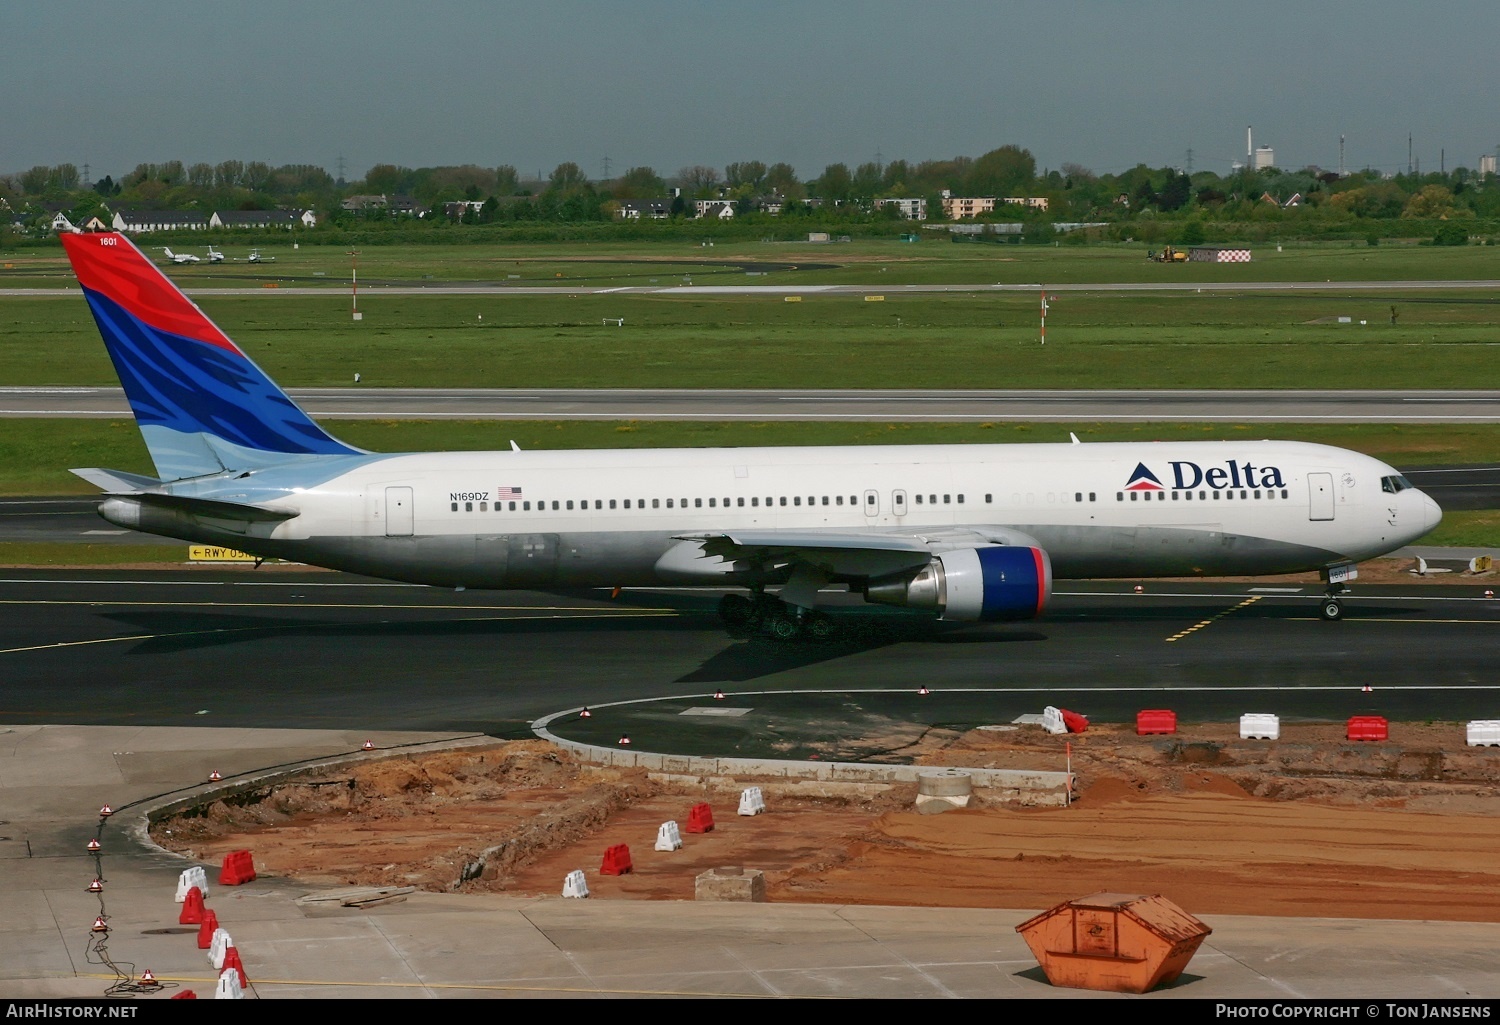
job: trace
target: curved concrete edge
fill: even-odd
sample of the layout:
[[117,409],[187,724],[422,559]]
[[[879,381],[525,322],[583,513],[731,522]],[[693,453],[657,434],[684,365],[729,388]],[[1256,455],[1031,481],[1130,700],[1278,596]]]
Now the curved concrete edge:
[[1069,772],[983,768],[979,767],[906,765],[693,756],[668,754],[631,749],[616,749],[581,743],[557,736],[546,727],[559,718],[579,715],[583,705],[551,714],[532,723],[533,733],[586,762],[618,768],[634,768],[686,776],[752,775],[765,777],[839,782],[918,783],[920,774],[940,768],[969,773],[975,787],[997,790],[1024,804],[1067,804],[1074,778]]
[[283,765],[221,783],[205,784],[189,791],[166,795],[129,809],[131,818],[121,827],[124,835],[146,851],[187,862],[200,861],[158,845],[150,836],[150,826],[168,817],[190,809],[271,786],[291,776],[315,770],[390,759],[411,754],[489,746],[505,742],[483,734],[428,742],[403,744],[398,748],[362,750],[348,754],[314,758],[291,765]]

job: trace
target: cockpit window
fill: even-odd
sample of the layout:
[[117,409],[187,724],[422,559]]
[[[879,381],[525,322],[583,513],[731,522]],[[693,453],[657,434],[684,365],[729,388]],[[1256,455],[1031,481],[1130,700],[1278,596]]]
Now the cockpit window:
[[1382,488],[1383,492],[1394,494],[1415,487],[1408,479],[1401,475],[1389,475],[1381,478]]

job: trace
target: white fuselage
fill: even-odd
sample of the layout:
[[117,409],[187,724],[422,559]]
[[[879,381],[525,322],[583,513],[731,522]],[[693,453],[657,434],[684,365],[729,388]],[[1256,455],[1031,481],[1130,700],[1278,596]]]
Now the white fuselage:
[[464,452],[352,457],[342,463],[290,463],[230,479],[209,478],[172,484],[173,493],[296,513],[282,522],[235,523],[169,509],[105,510],[105,516],[139,529],[396,579],[467,587],[604,586],[683,582],[682,574],[658,564],[683,536],[736,530],[884,534],[921,538],[937,549],[972,543],[974,532],[997,543],[1036,543],[1047,551],[1057,578],[1284,573],[1351,563],[1390,552],[1429,531],[1442,515],[1434,503],[1375,458],[1333,447],[1285,441]]

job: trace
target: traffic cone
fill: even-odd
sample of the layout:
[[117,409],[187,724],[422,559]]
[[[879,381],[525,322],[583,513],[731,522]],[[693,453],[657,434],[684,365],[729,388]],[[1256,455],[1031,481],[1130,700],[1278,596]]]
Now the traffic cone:
[[1361,687],[1362,693],[1372,693],[1372,688],[1370,684],[1366,683]]
[[89,841],[87,845],[87,850],[91,853],[99,853],[103,847],[97,837]]
[[99,814],[101,818],[107,818],[113,814],[113,808],[107,803],[101,807]]
[[158,987],[162,984],[157,981],[152,970],[148,968],[143,971],[141,978],[137,981],[139,986],[153,988]]
[[618,742],[619,746],[629,746],[631,742],[630,738],[626,735],[622,734]]
[[925,684],[919,687],[918,692],[919,696],[927,696],[931,693]]
[[223,780],[222,774],[215,769],[210,772],[208,779],[211,782],[217,782]]
[[95,921],[90,930],[95,933],[107,933],[109,928],[103,916],[101,915],[96,917]]
[[372,739],[366,739],[362,746],[362,751],[372,751],[376,749]]
[[585,705],[579,714],[579,718],[590,718],[593,714],[589,708]]
[[102,892],[103,886],[101,878],[96,877],[89,885],[86,889],[87,892],[96,893]]
[[725,698],[724,692],[720,689],[717,689],[714,695],[715,700],[724,700]]

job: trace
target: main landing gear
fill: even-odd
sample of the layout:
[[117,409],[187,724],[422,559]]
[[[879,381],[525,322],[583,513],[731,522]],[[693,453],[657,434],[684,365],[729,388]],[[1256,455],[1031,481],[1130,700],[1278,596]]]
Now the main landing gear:
[[1339,595],[1348,590],[1343,583],[1329,585],[1320,603],[1318,613],[1321,620],[1331,622],[1340,620],[1345,616]]
[[799,640],[826,641],[831,639],[835,632],[835,622],[825,613],[789,604],[757,590],[751,597],[735,594],[727,594],[721,598],[718,608],[720,618],[731,631],[763,632],[777,641],[788,642]]

